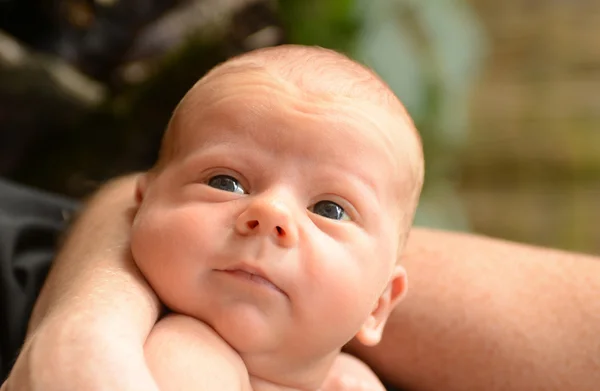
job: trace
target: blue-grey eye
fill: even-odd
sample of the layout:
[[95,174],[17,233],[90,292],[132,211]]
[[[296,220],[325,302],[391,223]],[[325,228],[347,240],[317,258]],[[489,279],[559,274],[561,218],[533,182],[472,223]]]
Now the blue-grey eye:
[[218,175],[210,178],[207,183],[207,185],[216,189],[239,194],[246,194],[246,192],[238,180],[228,175]]
[[325,200],[323,201],[319,201],[309,208],[310,211],[316,214],[330,219],[337,220],[350,220],[343,208],[335,202]]

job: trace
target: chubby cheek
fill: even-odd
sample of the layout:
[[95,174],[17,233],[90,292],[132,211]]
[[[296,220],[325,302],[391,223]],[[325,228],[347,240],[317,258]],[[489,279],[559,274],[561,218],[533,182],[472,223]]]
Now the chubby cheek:
[[306,303],[307,312],[311,312],[313,324],[326,325],[322,330],[316,329],[312,331],[325,341],[329,338],[343,344],[356,335],[373,310],[390,277],[390,273],[395,262],[397,242],[396,230],[382,224],[380,228],[371,233],[360,231],[348,231],[349,239],[341,241],[317,234],[310,238],[311,250],[305,259],[305,274],[308,288],[304,291],[311,292]]
[[199,276],[206,268],[206,260],[211,256],[211,249],[208,245],[214,240],[206,222],[207,216],[196,208],[183,206],[170,208],[152,205],[142,206],[136,218],[132,230],[131,248],[135,262],[152,287],[164,303],[171,307],[176,306],[187,301],[187,296],[191,296]]
[[[307,315],[306,319],[309,324],[320,326],[314,328],[314,337],[320,339],[325,343],[329,340],[339,344],[343,344],[353,337],[360,328],[372,310],[380,289],[378,284],[375,280],[379,279],[375,274],[372,269],[366,266],[374,254],[369,254],[362,248],[356,248],[352,246],[344,246],[337,243],[322,243],[308,256],[312,261],[307,261],[305,271],[307,278],[306,297],[305,306]],[[321,252],[317,249],[328,249]]]

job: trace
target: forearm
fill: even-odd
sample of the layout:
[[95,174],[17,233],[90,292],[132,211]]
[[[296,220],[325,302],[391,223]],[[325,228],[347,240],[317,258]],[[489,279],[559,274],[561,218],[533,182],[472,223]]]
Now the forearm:
[[[29,325],[29,332],[33,332],[48,313],[53,316],[86,317],[99,321],[113,322],[123,318],[119,315],[124,314],[132,329],[137,329],[139,335],[147,335],[158,317],[159,309],[159,302],[135,265],[129,253],[129,231],[135,207],[135,176],[128,176],[113,181],[104,187],[90,200],[70,231],[64,244],[53,265],[33,311]],[[114,220],[106,225],[106,219]]]
[[409,295],[399,305],[389,322],[381,344],[371,350],[352,343],[352,350],[374,367],[386,379],[415,390],[457,390],[472,389],[503,390],[560,389],[564,391],[595,389],[600,382],[600,341],[597,336],[600,328],[600,263],[597,258],[542,249],[473,236],[415,229],[409,240],[404,259],[409,278]]
[[156,388],[144,361],[143,344],[158,316],[159,302],[135,266],[129,252],[129,234],[132,214],[135,207],[135,177],[126,177],[112,182],[101,189],[88,203],[72,228],[53,266],[33,312],[25,345],[8,380],[16,389],[75,390],[152,390]]

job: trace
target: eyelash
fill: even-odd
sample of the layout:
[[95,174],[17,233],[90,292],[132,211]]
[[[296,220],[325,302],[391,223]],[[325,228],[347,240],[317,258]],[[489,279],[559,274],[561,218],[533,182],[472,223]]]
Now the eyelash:
[[230,169],[220,168],[216,168],[210,170],[202,175],[202,179],[201,183],[208,185],[209,181],[214,178],[220,176],[226,176],[230,177],[234,179],[240,183],[242,188],[246,191],[246,194],[250,194],[252,192],[252,188],[250,187],[248,182],[242,175],[235,171]]

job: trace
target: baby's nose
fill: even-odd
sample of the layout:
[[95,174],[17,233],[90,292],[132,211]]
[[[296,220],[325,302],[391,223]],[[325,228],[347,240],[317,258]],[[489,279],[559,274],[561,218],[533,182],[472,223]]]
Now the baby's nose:
[[241,213],[236,222],[236,228],[239,233],[243,235],[260,235],[270,237],[279,245],[285,247],[291,247],[295,245],[298,239],[298,230],[288,206],[283,202],[274,198],[265,199],[261,198],[253,201],[246,210]]

